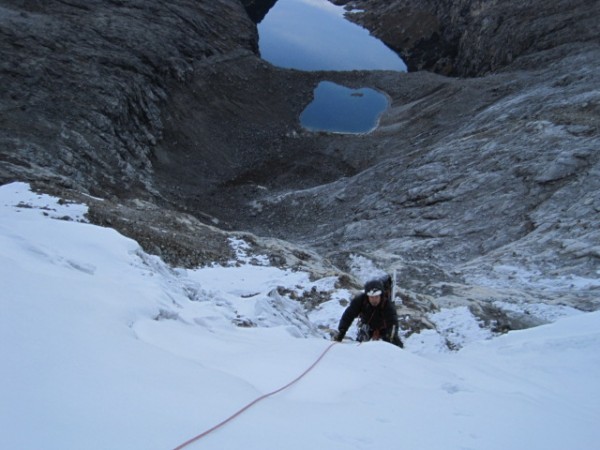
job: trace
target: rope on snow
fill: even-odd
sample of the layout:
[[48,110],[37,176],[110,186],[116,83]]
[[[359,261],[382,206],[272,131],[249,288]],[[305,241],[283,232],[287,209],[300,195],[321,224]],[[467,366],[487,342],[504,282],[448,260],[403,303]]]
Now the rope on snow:
[[303,373],[287,384],[275,390],[265,394],[255,399],[226,419],[207,430],[174,448],[174,450],[180,450],[192,443],[199,440],[204,437],[222,427],[259,402],[284,390],[288,388],[300,380],[307,374],[322,360],[325,355],[337,342],[332,342],[321,354]]

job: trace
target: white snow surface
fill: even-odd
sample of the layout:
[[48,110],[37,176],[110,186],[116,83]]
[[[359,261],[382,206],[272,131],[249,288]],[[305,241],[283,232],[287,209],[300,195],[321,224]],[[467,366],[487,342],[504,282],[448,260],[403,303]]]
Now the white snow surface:
[[[30,192],[28,184],[14,183],[0,187],[0,431],[0,449],[73,449],[132,450],[173,449],[233,415],[249,403],[286,385],[307,370],[330,345],[316,325],[335,327],[343,308],[338,299],[349,299],[352,292],[336,291],[333,300],[310,312],[276,287],[292,290],[334,290],[334,279],[310,281],[308,274],[269,267],[266,258],[254,266],[245,261],[245,242],[231,240],[239,260],[234,264],[194,270],[172,269],[158,258],[144,253],[138,244],[113,230],[88,224],[84,218],[85,206],[60,202],[55,198]],[[554,323],[495,337],[480,330],[466,308],[439,313],[437,318],[461,336],[464,346],[457,352],[444,351],[432,333],[410,337],[404,351],[383,342],[335,344],[309,373],[288,388],[261,400],[222,427],[185,447],[190,449],[333,450],[361,449],[454,450],[596,450],[600,440],[600,312],[556,316]]]

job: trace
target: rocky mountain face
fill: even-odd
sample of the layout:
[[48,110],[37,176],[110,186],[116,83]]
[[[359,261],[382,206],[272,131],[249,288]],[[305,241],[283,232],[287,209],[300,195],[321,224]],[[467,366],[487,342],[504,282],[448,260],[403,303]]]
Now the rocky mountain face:
[[163,127],[161,108],[169,100],[169,83],[185,83],[192,75],[196,64],[241,50],[256,51],[257,35],[242,6],[236,0],[199,2],[188,0],[166,2],[111,0],[42,1],[2,0],[0,4],[0,40],[2,88],[1,95],[0,176],[31,179],[46,179],[79,189],[89,189],[99,193],[113,192],[125,195],[134,188],[137,196],[152,190],[153,148],[162,138]]
[[[198,1],[110,0],[30,1],[0,0],[0,183],[17,179],[34,182],[46,191],[91,202],[93,221],[117,228],[174,264],[193,265],[227,258],[229,233],[241,233],[261,252],[270,253],[273,263],[304,268],[318,275],[337,274],[342,282],[356,287],[351,271],[357,258],[369,260],[382,269],[397,272],[404,311],[412,317],[411,327],[427,326],[419,316],[441,306],[467,305],[485,320],[512,329],[536,322],[526,311],[498,306],[510,302],[565,304],[588,310],[600,308],[600,69],[600,3],[591,0],[519,1],[344,0],[351,19],[362,24],[403,56],[410,72],[304,72],[276,68],[259,58],[256,28],[244,7],[268,10],[273,1],[203,0]],[[388,94],[391,103],[376,131],[362,136],[306,132],[297,119],[322,79],[354,87],[372,87]]]
[[536,0],[517,2],[486,0],[334,0],[337,5],[345,5],[349,10],[358,12],[350,14],[349,18],[364,26],[402,56],[407,62],[410,71],[427,70],[454,76],[479,76],[500,70],[518,58],[562,46],[597,41],[597,25],[598,3],[593,0],[556,0],[544,2]]

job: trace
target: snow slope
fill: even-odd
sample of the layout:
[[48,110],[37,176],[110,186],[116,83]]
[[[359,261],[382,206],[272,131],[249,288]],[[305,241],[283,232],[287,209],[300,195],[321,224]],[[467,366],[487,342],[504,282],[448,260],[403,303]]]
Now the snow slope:
[[[294,290],[333,289],[333,279],[310,281],[308,274],[246,264],[193,270],[174,269],[142,251],[137,243],[112,230],[85,223],[83,205],[61,204],[51,197],[31,193],[25,183],[0,186],[0,361],[0,449],[172,449],[223,420],[257,398],[287,384],[301,374],[332,344],[318,333],[315,323],[335,325],[343,309],[335,299],[307,316],[302,306],[275,290],[279,286]],[[220,429],[186,447],[192,449],[361,449],[487,450],[498,449],[597,450],[600,435],[600,312],[563,317],[551,324],[492,338],[475,333],[460,352],[440,352],[434,344],[426,351],[427,340],[409,339],[404,351],[383,342],[335,344],[311,372],[289,388],[258,403]],[[244,257],[244,243],[232,241],[241,261]],[[350,292],[338,291],[337,298],[349,298]]]

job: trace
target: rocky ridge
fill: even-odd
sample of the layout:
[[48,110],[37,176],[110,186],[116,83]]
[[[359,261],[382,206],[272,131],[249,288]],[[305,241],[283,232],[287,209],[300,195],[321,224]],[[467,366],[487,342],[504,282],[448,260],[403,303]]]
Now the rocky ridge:
[[[301,72],[274,67],[258,58],[256,28],[238,1],[69,1],[37,2],[0,1],[1,64],[0,117],[0,183],[17,179],[35,182],[39,188],[69,198],[87,198],[92,221],[119,229],[171,263],[190,266],[228,259],[230,233],[249,239],[257,253],[270,253],[273,263],[307,269],[317,276],[334,273],[354,287],[353,259],[366,258],[382,269],[398,272],[402,311],[411,317],[406,326],[416,329],[427,325],[424,314],[442,306],[464,305],[501,330],[535,324],[535,318],[497,306],[504,302],[565,304],[588,310],[597,309],[600,285],[600,168],[599,164],[600,86],[597,2],[485,1],[339,1],[364,12],[349,15],[401,53],[412,72]],[[321,79],[356,87],[370,86],[387,93],[392,103],[375,132],[358,136],[307,133],[297,119]],[[89,193],[105,199],[91,201]]]

